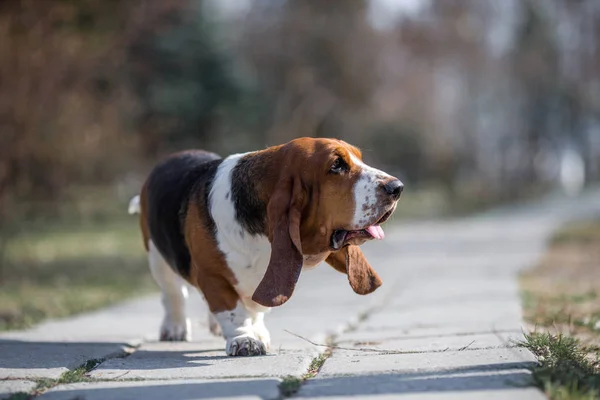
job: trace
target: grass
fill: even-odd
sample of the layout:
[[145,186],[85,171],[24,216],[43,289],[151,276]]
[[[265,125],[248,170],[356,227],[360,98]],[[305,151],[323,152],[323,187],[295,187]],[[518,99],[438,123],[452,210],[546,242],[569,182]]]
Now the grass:
[[525,339],[521,344],[537,356],[539,364],[533,371],[533,377],[536,383],[550,398],[560,400],[575,399],[579,400],[600,398],[600,362],[596,354],[595,358],[590,356],[594,351],[581,344],[577,338],[560,334],[544,333],[525,334]]
[[600,219],[569,224],[558,231],[551,240],[549,248],[538,265],[521,276],[523,296],[524,315],[532,333],[526,335],[522,345],[530,350],[538,357],[539,365],[532,371],[536,384],[552,399],[558,400],[575,399],[600,399]]
[[308,370],[306,374],[303,376],[305,380],[306,379],[314,378],[327,359],[330,355],[330,351],[325,351],[327,352],[322,353],[317,357],[316,357],[312,360]]
[[[37,381],[37,385],[32,393],[36,396],[60,384],[69,384],[83,382],[90,382],[94,380],[86,376],[86,374],[95,368],[105,360],[102,359],[93,359],[85,362],[85,363],[73,370],[70,370],[64,373],[57,379],[42,379]],[[27,398],[31,398],[30,394]]]
[[315,377],[320,369],[331,354],[332,353],[328,350],[320,354],[312,360],[307,372],[300,377],[294,376],[288,376],[284,377],[279,387],[281,393],[283,397],[290,397],[297,393],[303,383],[307,380]]
[[290,397],[294,395],[300,388],[303,382],[303,378],[289,375],[283,378],[283,379],[279,386],[280,391],[283,397]]
[[91,380],[84,374],[86,374],[95,368],[105,360],[99,359],[87,360],[84,364],[73,370],[68,371],[61,375],[61,376],[56,382],[56,384],[62,384],[83,382]]
[[555,234],[551,240],[552,244],[573,244],[582,245],[592,244],[600,242],[600,220],[596,220],[584,221],[576,223],[570,224]]
[[41,225],[31,224],[5,240],[0,266],[0,331],[5,330],[26,328],[47,318],[58,318],[103,307],[136,295],[156,290],[145,261],[145,255],[136,217],[124,215],[118,217],[82,223],[55,221]]
[[598,336],[600,325],[600,219],[596,220],[569,224],[555,234],[551,240],[550,247],[537,267],[527,272],[520,278],[524,294],[524,311],[526,319],[533,325],[577,336],[588,344],[600,344]]

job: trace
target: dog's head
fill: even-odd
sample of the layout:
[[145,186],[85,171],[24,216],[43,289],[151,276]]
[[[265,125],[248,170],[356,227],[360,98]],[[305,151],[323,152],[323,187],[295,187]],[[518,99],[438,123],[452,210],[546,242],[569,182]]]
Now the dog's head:
[[292,294],[303,266],[314,266],[324,260],[337,270],[347,273],[350,284],[354,291],[360,294],[369,294],[381,285],[381,279],[369,264],[358,246],[371,239],[383,239],[384,235],[381,225],[393,214],[404,185],[396,178],[363,163],[361,153],[357,148],[341,140],[327,139],[301,138],[271,149],[271,157],[278,159],[277,165],[281,166],[273,185],[267,207],[268,233],[272,248],[270,263],[264,276],[253,296],[254,301],[268,307],[278,306],[286,302]]

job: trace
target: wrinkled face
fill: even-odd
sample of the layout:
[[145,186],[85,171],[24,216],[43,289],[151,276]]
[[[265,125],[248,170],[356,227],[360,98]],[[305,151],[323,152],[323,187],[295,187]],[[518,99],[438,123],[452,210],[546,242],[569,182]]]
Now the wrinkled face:
[[381,225],[391,216],[395,209],[403,188],[402,182],[386,173],[363,163],[361,153],[357,148],[339,140],[327,139],[298,139],[305,150],[304,157],[309,158],[297,167],[302,168],[302,174],[307,193],[307,205],[302,218],[301,230],[303,254],[316,254],[338,250],[347,245],[359,245],[368,240],[383,239],[384,235]]

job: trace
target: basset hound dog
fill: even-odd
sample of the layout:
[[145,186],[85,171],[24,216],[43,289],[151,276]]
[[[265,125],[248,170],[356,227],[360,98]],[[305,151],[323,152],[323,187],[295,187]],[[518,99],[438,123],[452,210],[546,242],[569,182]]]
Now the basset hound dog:
[[208,304],[210,331],[225,338],[227,356],[265,355],[270,345],[270,335],[264,323],[264,313],[285,303],[292,295],[302,269],[314,267],[324,261],[336,270],[346,275],[352,290],[361,295],[370,294],[383,283],[358,246],[372,239],[383,239],[384,233],[381,226],[395,210],[404,186],[400,180],[363,163],[360,150],[342,140],[317,138],[298,138],[285,144],[223,158],[211,152],[193,150],[173,154],[154,167],[147,178],[139,195],[130,200],[130,213],[139,213],[141,230],[151,272],[162,293],[164,316],[160,330],[160,341],[185,341],[191,338],[190,321],[185,314],[186,282],[199,290]]

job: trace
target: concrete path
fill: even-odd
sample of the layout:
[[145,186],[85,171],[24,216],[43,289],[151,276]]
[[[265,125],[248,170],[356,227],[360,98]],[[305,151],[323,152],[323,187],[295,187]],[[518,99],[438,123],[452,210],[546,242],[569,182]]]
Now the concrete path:
[[384,399],[545,399],[540,392],[529,386],[528,368],[535,360],[530,353],[513,345],[522,335],[521,309],[516,276],[521,269],[533,265],[544,249],[546,238],[563,222],[600,212],[600,191],[596,189],[577,199],[553,199],[521,207],[501,209],[464,219],[399,224],[388,228],[385,241],[366,244],[363,249],[384,280],[384,286],[373,295],[364,297],[353,294],[344,276],[324,265],[302,275],[294,297],[266,318],[273,338],[271,353],[265,357],[245,358],[225,358],[223,340],[208,335],[206,308],[196,295],[189,306],[194,322],[193,343],[161,343],[156,341],[161,315],[160,301],[157,295],[139,299],[108,309],[64,320],[47,322],[27,331],[0,334],[0,399],[14,392],[29,391],[42,379],[57,380],[66,372],[86,363],[94,368],[86,374],[84,382],[55,384],[39,398],[68,400],[143,399],[277,399],[296,387],[326,347],[312,345],[306,339],[318,344],[334,343],[335,347],[314,378],[304,381],[294,396],[305,399],[353,397]]

